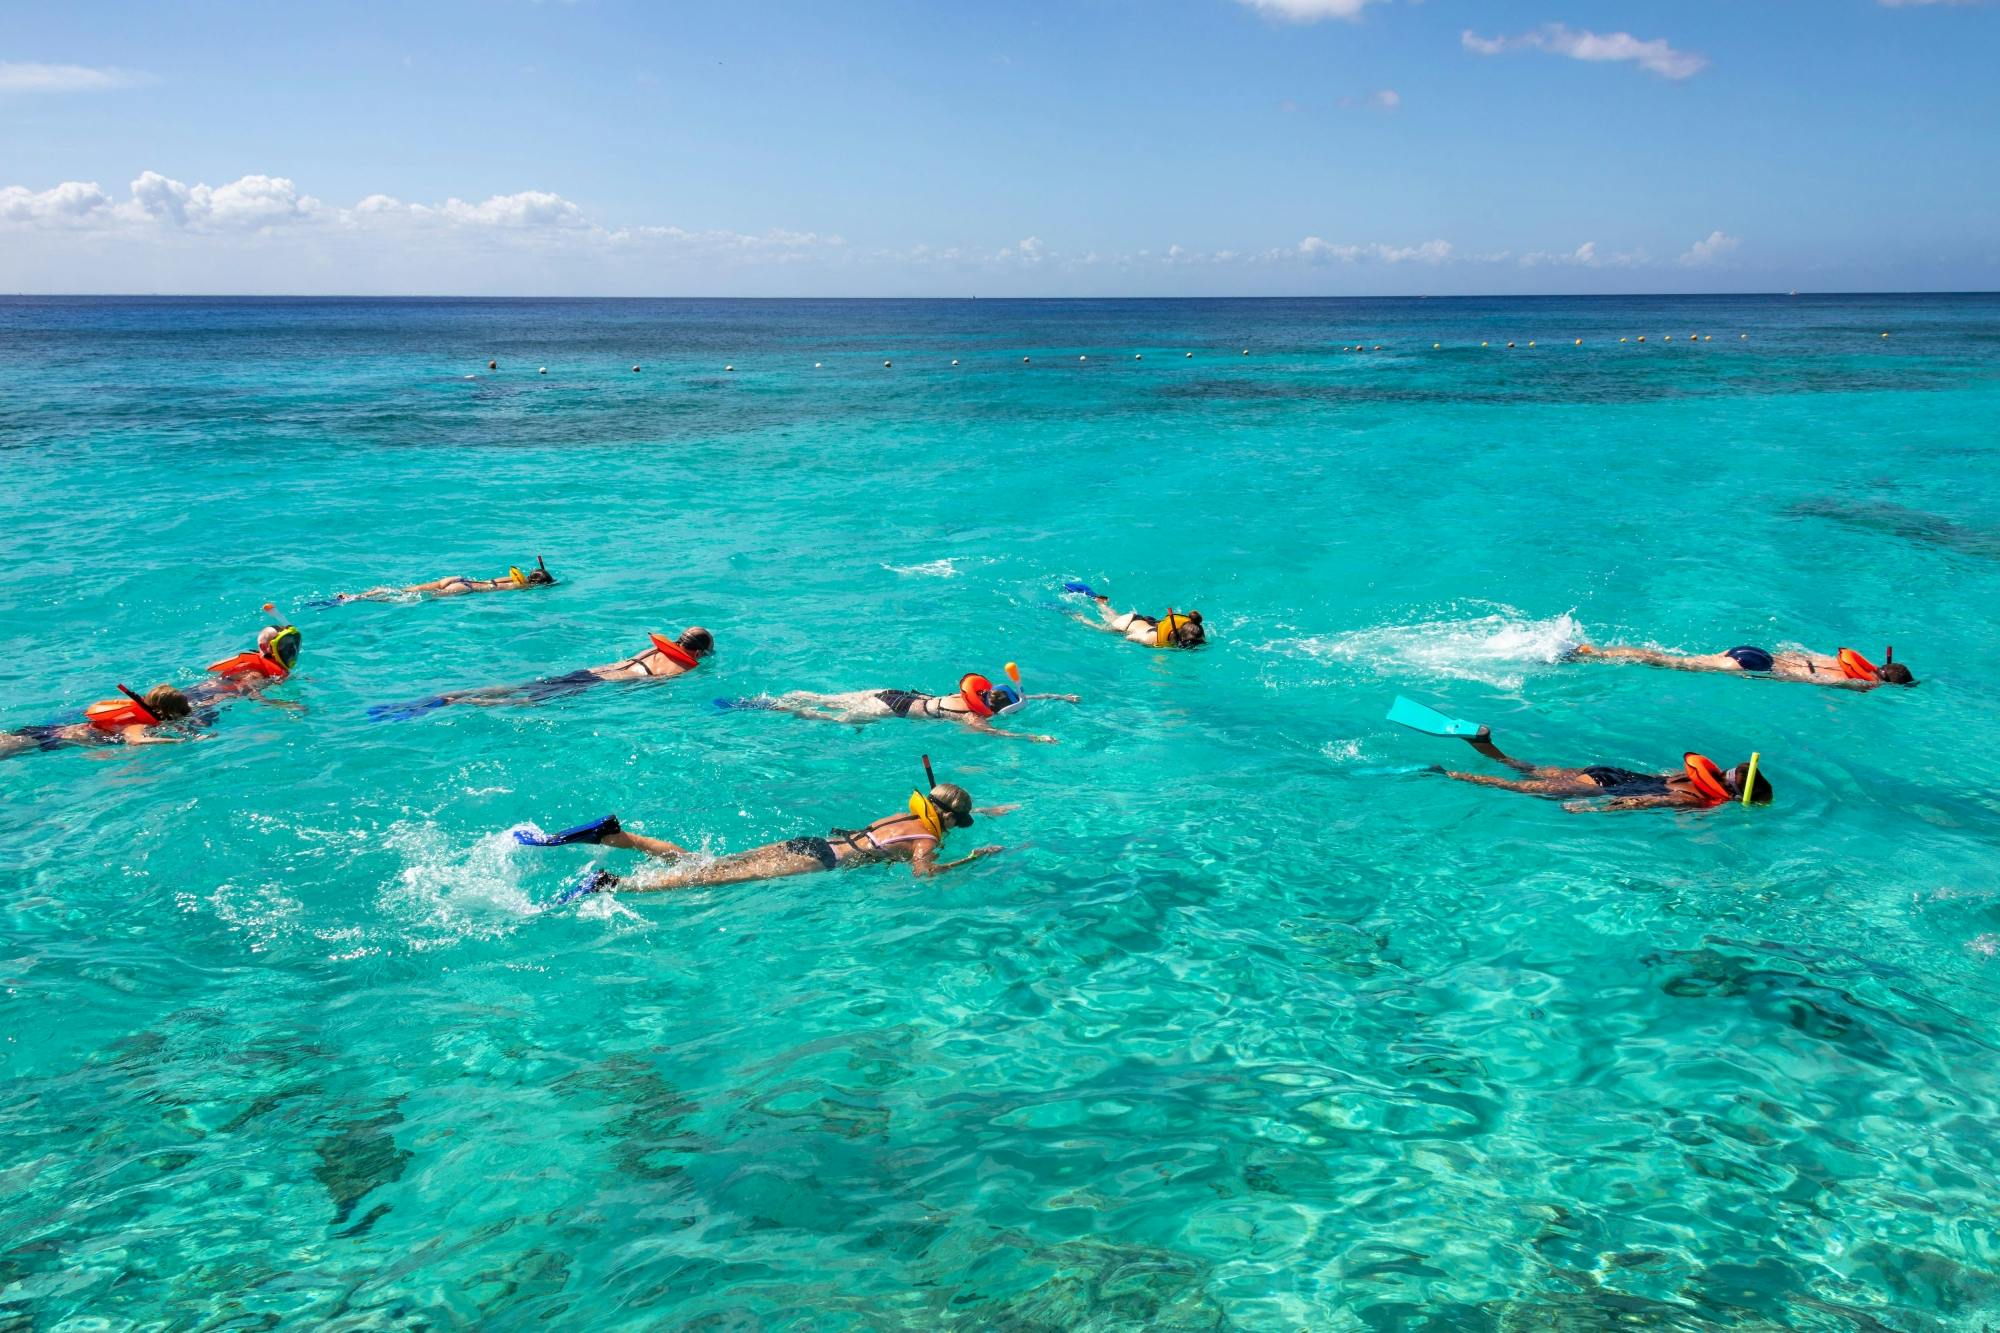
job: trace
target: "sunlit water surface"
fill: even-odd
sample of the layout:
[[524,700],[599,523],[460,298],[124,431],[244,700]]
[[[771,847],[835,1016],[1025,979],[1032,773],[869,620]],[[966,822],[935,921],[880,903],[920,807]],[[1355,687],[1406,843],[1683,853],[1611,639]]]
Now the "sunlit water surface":
[[[1390,302],[934,303],[8,301],[0,304],[0,727],[70,716],[117,684],[183,680],[246,643],[274,599],[305,631],[302,671],[192,744],[0,760],[0,1316],[26,1327],[1205,1328],[1975,1327],[1999,1318],[2000,796],[2000,299],[1780,298]],[[951,841],[1009,850],[936,882],[885,867],[676,896],[545,905],[594,853],[525,850],[507,832],[602,815],[720,852],[896,811],[928,754],[981,803],[1022,807]],[[1601,817],[1394,769],[1473,755],[1381,721],[1397,692],[1482,721],[1532,759],[1651,768],[1759,751],[1779,798],[1769,810]],[[1034,687],[1083,695],[1021,716],[1051,747],[896,721],[859,728],[712,707],[717,695],[950,685],[1011,659]],[[1557,660],[1580,637],[1710,651],[1736,644],[1894,647],[1926,683],[1871,695]],[[368,706],[609,662],[691,622],[713,628],[721,650],[691,679],[376,723]],[[1140,608],[1199,607],[1215,641],[1198,655],[1129,647],[1066,618],[1063,579],[1085,577]],[[562,584],[523,595],[299,610],[336,590],[524,564],[541,552]]]

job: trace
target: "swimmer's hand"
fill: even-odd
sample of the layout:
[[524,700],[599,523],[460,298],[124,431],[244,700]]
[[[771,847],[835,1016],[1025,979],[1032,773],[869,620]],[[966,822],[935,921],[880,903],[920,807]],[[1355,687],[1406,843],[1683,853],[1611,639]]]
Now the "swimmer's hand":
[[1000,845],[987,845],[973,850],[966,859],[973,860],[997,854],[1005,849]]
[[1570,650],[1570,655],[1579,657],[1597,655],[1599,650],[1587,643],[1580,643]]
[[1049,744],[1055,744],[1059,743],[1057,738],[1051,735],[1034,735],[1029,738],[1036,743]]

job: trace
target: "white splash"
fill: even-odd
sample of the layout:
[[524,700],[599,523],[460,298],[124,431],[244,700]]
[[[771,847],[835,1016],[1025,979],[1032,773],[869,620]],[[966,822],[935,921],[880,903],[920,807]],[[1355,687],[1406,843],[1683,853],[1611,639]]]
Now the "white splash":
[[1529,667],[1554,663],[1583,640],[1584,632],[1571,613],[1536,620],[1511,607],[1480,603],[1483,614],[1377,627],[1333,636],[1316,636],[1294,641],[1291,646],[1318,660],[1363,665],[1384,676],[1406,677],[1412,675],[1479,681],[1507,689],[1519,688]]
[[947,558],[908,566],[901,566],[884,563],[880,567],[891,572],[907,575],[946,578],[959,577],[963,574],[956,566],[957,558]]

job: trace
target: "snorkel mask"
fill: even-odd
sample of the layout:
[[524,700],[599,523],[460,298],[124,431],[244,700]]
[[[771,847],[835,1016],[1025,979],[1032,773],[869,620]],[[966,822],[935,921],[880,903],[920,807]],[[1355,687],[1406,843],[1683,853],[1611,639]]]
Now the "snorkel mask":
[[276,612],[274,603],[265,603],[261,609],[271,619],[273,632],[268,643],[262,641],[263,636],[260,632],[259,653],[278,663],[285,672],[290,672],[298,661],[302,647],[302,633],[298,628]]
[[264,652],[288,672],[297,664],[302,648],[302,633],[294,626],[286,625],[279,628]]

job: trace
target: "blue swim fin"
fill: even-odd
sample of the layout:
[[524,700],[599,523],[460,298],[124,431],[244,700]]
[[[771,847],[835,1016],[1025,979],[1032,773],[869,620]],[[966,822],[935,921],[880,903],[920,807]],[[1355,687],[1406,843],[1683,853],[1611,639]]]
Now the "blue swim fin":
[[1063,586],[1065,591],[1081,594],[1092,597],[1096,595],[1090,585],[1081,581],[1071,580],[1065,582]]
[[560,892],[551,902],[551,906],[562,906],[584,896],[616,885],[620,882],[618,876],[601,869],[594,869],[586,872]]
[[776,701],[760,696],[733,699],[717,697],[713,702],[716,711],[772,711],[778,708]]
[[1488,730],[1480,724],[1453,718],[1399,695],[1387,715],[1387,720],[1426,734],[1444,737],[1475,738]]
[[513,830],[515,841],[525,846],[542,847],[555,847],[576,844],[599,844],[606,835],[623,831],[615,814],[605,816],[595,821],[573,827],[551,835],[524,828]]
[[407,720],[448,705],[450,700],[443,696],[434,696],[427,699],[395,704],[381,704],[370,706],[368,714],[371,719],[377,721]]

